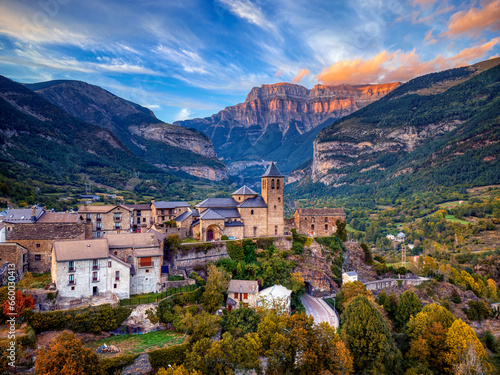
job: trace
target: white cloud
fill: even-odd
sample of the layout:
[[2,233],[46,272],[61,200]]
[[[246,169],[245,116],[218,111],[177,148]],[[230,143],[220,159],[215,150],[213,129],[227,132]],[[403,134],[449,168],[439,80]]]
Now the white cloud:
[[266,18],[261,9],[248,0],[219,0],[230,12],[239,17],[246,20],[250,23],[271,31],[277,32],[276,26]]
[[181,121],[189,119],[189,118],[191,115],[191,113],[189,109],[188,108],[184,108],[179,112],[178,112],[175,118],[175,121]]

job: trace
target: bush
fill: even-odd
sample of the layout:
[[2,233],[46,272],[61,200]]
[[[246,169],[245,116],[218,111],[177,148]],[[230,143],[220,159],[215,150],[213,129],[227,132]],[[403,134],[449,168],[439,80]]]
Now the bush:
[[154,350],[149,352],[149,359],[150,363],[153,368],[158,369],[162,367],[168,368],[168,365],[178,365],[182,364],[185,360],[186,352],[189,348],[189,344],[183,344],[170,347]]
[[75,332],[86,332],[99,333],[102,331],[110,331],[117,328],[127,319],[131,312],[131,309],[124,307],[118,307],[114,308],[109,305],[102,305],[97,307],[71,310],[46,312],[33,312],[30,308],[25,311],[24,316],[28,324],[38,333],[49,330],[56,330],[69,329]]
[[298,242],[296,242],[295,244],[294,242],[292,249],[294,254],[303,254],[304,250],[304,245],[302,243]]
[[483,335],[481,339],[481,340],[483,343],[490,351],[495,352],[496,350],[496,343],[495,338],[491,332],[492,331],[487,330]]
[[168,277],[168,281],[180,281],[184,280],[184,276],[180,275],[169,275]]
[[125,367],[131,365],[140,354],[131,355],[133,354],[126,354],[115,357],[103,358],[100,359],[101,366],[105,374],[113,375],[117,373]]
[[476,302],[472,300],[468,302],[469,308],[470,309],[463,309],[467,316],[469,320],[479,321],[479,322],[484,320],[489,317],[491,312],[488,306],[485,302],[480,300],[481,301]]
[[452,292],[450,300],[454,303],[456,304],[461,303],[462,300],[460,295],[456,289],[454,288]]
[[199,309],[200,308],[196,305],[192,305],[187,307],[186,307],[183,309],[184,313],[188,313],[192,315],[196,315],[198,313]]
[[229,240],[229,237],[226,235],[222,235],[221,238],[221,240]]
[[189,278],[194,279],[199,286],[204,286],[206,283],[206,281],[198,275],[198,273],[193,271],[193,272],[190,273]]

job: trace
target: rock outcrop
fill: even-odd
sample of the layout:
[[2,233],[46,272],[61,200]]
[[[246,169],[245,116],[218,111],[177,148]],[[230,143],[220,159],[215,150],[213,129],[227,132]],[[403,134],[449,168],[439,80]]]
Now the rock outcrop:
[[253,88],[247,96],[245,102],[227,108],[208,118],[181,121],[173,124],[191,127],[201,131],[211,138],[218,155],[229,162],[247,161],[252,164],[256,160],[268,160],[287,161],[286,165],[279,166],[287,172],[301,164],[312,156],[312,141],[319,131],[334,120],[347,115],[373,102],[399,86],[399,83],[376,85],[348,86],[333,86],[317,85],[311,90],[299,85],[288,83],[279,83]]

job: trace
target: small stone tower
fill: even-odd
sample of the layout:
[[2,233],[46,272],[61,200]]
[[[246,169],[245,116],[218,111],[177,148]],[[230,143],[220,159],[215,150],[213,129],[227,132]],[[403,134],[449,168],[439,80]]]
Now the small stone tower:
[[274,163],[272,163],[261,177],[261,186],[262,196],[267,205],[267,233],[269,236],[280,235],[284,235],[284,177],[280,172]]

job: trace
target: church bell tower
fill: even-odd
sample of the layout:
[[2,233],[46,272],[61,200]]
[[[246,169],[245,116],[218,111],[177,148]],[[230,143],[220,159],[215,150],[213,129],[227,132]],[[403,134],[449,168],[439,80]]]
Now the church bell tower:
[[267,235],[271,236],[280,235],[284,235],[284,178],[273,161],[266,171],[261,177],[261,186],[262,196],[267,206]]

